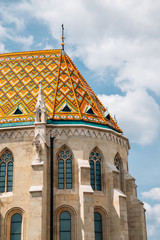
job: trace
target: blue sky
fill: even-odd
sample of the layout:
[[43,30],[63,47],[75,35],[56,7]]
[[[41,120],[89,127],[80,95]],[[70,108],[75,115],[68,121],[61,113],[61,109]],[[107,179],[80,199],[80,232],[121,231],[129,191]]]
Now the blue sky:
[[131,148],[129,155],[129,168],[130,172],[136,179],[136,183],[138,186],[138,196],[145,203],[147,222],[148,240],[158,240],[160,235],[160,180],[159,175],[160,163],[159,159],[160,153],[160,65],[160,0],[154,0],[154,5],[152,0],[129,0],[125,1],[119,0],[76,0],[49,0],[45,1],[39,0],[15,0],[11,1],[7,0],[0,0],[0,53],[9,52],[45,49],[54,49],[61,48],[61,24],[63,23],[65,27],[65,49],[92,88],[112,115],[116,115],[119,126],[123,129],[125,136],[129,137]]

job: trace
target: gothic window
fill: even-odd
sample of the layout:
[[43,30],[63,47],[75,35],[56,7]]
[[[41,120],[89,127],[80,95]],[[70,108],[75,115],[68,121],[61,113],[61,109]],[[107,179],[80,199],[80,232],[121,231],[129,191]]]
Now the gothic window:
[[60,159],[58,163],[58,188],[60,189],[64,189],[64,160]]
[[10,240],[21,240],[21,230],[22,220],[22,216],[19,214],[14,214],[11,218],[11,225],[10,236]]
[[120,188],[123,192],[123,170],[122,161],[119,154],[117,153],[114,159],[114,164],[117,169],[118,171],[119,169],[120,183]]
[[14,159],[12,154],[10,150],[6,149],[7,150],[3,151],[0,157],[0,193],[5,192],[10,192],[12,191],[13,183],[13,165]]
[[118,157],[116,156],[114,159],[114,164],[118,171],[119,169],[120,171],[120,161]]
[[71,216],[69,212],[65,211],[61,213],[60,216],[60,240],[71,240]]
[[95,240],[102,240],[102,218],[100,213],[96,212],[94,214],[94,228],[95,236]]
[[61,189],[72,189],[72,154],[70,150],[66,147],[65,147],[59,152],[58,157],[58,188]]
[[91,153],[90,154],[89,160],[90,164],[90,177],[91,185],[93,190],[101,191],[101,155],[97,149],[93,149]]

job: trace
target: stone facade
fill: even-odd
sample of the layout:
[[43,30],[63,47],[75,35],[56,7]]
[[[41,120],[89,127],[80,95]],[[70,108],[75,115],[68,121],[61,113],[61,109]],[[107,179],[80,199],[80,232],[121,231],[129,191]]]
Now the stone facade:
[[[3,92],[0,103],[1,117],[0,124],[0,240],[109,240],[147,240],[143,205],[137,198],[135,179],[128,173],[128,153],[130,146],[127,138],[123,136],[122,131],[98,99],[64,51],[55,50],[47,51],[12,54],[1,56],[2,66],[2,73],[6,80],[3,79],[2,85],[6,83],[6,86],[2,88]],[[42,80],[39,89],[39,95],[37,89],[41,78]],[[8,80],[12,86],[12,90],[9,86]],[[16,100],[18,105],[13,106]],[[11,95],[15,94],[14,100]],[[37,104],[35,99],[38,95]]]
[[[128,158],[129,144],[128,139],[112,130],[90,125],[59,124],[57,125],[47,124],[44,122],[38,122],[31,126],[3,128],[0,131],[0,152],[2,153],[6,148],[10,150],[14,157],[13,184],[13,192],[0,193],[0,240],[10,240],[10,234],[11,216],[15,213],[20,213],[22,216],[22,228],[21,239],[26,240],[38,240],[51,239],[50,233],[53,233],[53,239],[60,240],[60,214],[64,211],[68,211],[71,216],[71,240],[94,240],[94,212],[98,212],[102,217],[102,229],[103,239],[110,240],[147,240],[143,205],[137,198],[135,180],[128,172]],[[72,162],[72,189],[58,189],[58,154],[65,145],[71,152],[73,157]],[[97,149],[101,156],[101,183],[102,187],[101,191],[93,190],[90,183],[90,169],[89,158],[90,154],[93,149]],[[121,168],[119,171],[115,166],[113,161],[117,155],[121,163]],[[51,188],[51,172],[53,169],[53,191]],[[51,157],[52,155],[53,167],[51,170]],[[53,215],[51,212],[51,206],[53,203]],[[54,138],[52,146],[50,139]],[[49,225],[53,219],[53,226]],[[54,194],[51,199],[51,191]]]

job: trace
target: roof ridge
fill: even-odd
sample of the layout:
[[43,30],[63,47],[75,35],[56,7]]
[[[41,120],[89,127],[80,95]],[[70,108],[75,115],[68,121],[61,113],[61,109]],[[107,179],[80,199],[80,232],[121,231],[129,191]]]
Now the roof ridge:
[[106,109],[102,103],[98,98],[93,90],[84,78],[79,70],[70,58],[67,54],[66,54],[70,60],[73,65],[80,74],[80,75],[84,81],[91,90],[100,104],[104,109],[105,111]]
[[[39,82],[41,81],[48,114],[51,120],[77,120],[105,125],[119,132],[122,132],[111,116],[110,121],[106,119],[104,114],[105,108],[92,89],[66,52],[60,48],[56,50],[47,50],[27,51],[21,52],[0,54],[0,88],[1,92],[0,101],[0,124],[5,123],[23,122],[34,121],[34,111],[37,100],[37,91]],[[22,115],[13,115],[13,108],[22,102],[25,110]],[[69,108],[73,111],[61,111],[65,103],[69,104]],[[86,110],[88,108],[89,104],[94,113],[87,113]]]
[[[99,113],[104,121],[105,123],[106,121],[105,119],[99,110],[98,106],[96,105],[94,100],[91,95],[88,91],[86,87],[85,87],[83,82],[82,82],[80,78],[81,83],[85,89],[88,95],[89,95],[93,102],[92,104],[95,106],[96,110],[98,110]],[[77,72],[78,74],[79,76],[79,71]],[[77,70],[78,70],[78,69],[77,68]]]
[[59,78],[60,72],[61,63],[62,57],[62,53],[60,56],[59,68],[58,73],[56,87],[55,92],[54,96],[55,94],[54,98],[53,107],[52,118],[54,118],[54,113],[56,100],[56,96],[58,87]]
[[[90,93],[89,93],[87,89],[84,85],[84,84],[81,80],[80,78],[80,80],[83,86],[86,90],[87,94],[89,95],[92,100],[94,105],[98,111],[105,123],[107,123],[105,118],[104,118],[97,105],[96,105],[94,100]],[[80,74],[79,70],[78,70],[72,61],[70,60],[75,68],[76,68],[78,75]],[[69,59],[70,59],[68,55],[67,55]],[[94,91],[93,94],[95,95]],[[90,87],[88,84],[87,85]],[[91,90],[93,91],[92,88]]]
[[73,87],[72,81],[71,78],[68,67],[66,60],[66,55],[64,55],[65,62],[66,64],[69,77],[69,79],[71,83],[72,88],[73,90],[72,90],[74,94],[76,102],[77,108],[78,106],[78,110],[80,117],[81,120],[82,118],[82,117],[79,106],[76,95],[75,96],[75,91]]
[[60,53],[61,49],[48,49],[46,50],[40,50],[26,51],[17,52],[5,53],[0,53],[0,57],[5,56],[20,55],[27,54],[36,53],[47,52],[45,53],[50,52],[59,51]]
[[[92,89],[84,78],[81,73],[70,58],[67,54],[66,54],[68,57],[70,61],[73,65],[77,71],[78,73],[78,75],[80,75],[82,79],[83,79],[85,83],[91,90],[98,101],[105,110],[106,110],[106,109],[101,102]],[[101,112],[100,111],[97,105],[96,105],[94,100],[91,95],[86,88],[87,92],[92,99],[95,105],[98,110],[98,111],[102,117],[106,124],[108,124],[107,120],[105,118]],[[112,117],[110,114],[110,116],[112,121],[117,128],[122,132],[122,131],[119,127],[118,125]],[[83,85],[84,85],[82,81],[81,81]]]

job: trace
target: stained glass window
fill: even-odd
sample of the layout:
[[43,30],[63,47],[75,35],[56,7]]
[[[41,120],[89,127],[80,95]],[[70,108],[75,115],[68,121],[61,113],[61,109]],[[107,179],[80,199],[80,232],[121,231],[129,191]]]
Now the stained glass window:
[[65,211],[61,213],[60,216],[60,240],[71,240],[71,216],[69,212]]
[[94,215],[94,226],[95,236],[95,240],[102,240],[103,239],[102,234],[102,219],[101,215],[97,212],[95,212]]
[[89,161],[90,165],[90,176],[91,186],[93,190],[101,191],[101,154],[97,151],[99,150],[95,149],[90,153]]
[[69,158],[66,162],[66,189],[71,189],[72,187],[72,162]]
[[1,154],[0,159],[0,192],[11,192],[13,187],[13,165],[14,159],[12,154],[10,150],[7,149]]
[[101,165],[99,161],[97,161],[96,164],[96,189],[100,191],[101,189]]
[[11,219],[11,227],[10,240],[21,240],[21,232],[22,216],[19,214],[14,214]]
[[94,164],[93,160],[90,160],[90,177],[92,189],[95,190],[95,181],[94,168]]
[[5,180],[6,166],[6,162],[5,164],[4,162],[0,164],[0,192],[5,192]]
[[58,188],[61,189],[72,189],[72,154],[70,150],[66,147],[64,147],[60,152],[58,155]]
[[61,158],[61,160],[59,160],[58,165],[58,188],[60,189],[64,189],[64,162]]

